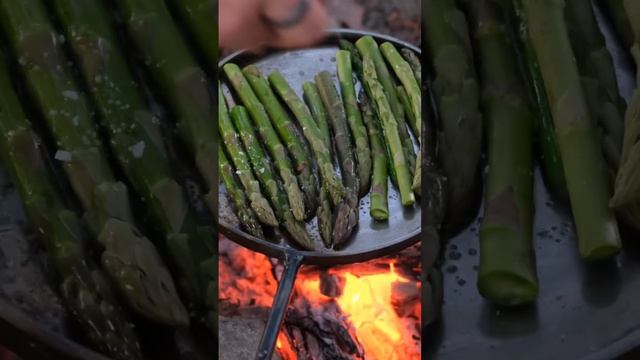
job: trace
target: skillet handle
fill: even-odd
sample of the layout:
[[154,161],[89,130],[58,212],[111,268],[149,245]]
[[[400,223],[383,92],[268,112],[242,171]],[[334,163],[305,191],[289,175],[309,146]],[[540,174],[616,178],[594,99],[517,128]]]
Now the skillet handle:
[[274,299],[271,312],[263,333],[256,356],[256,360],[271,360],[276,343],[278,334],[280,330],[288,305],[297,274],[301,266],[304,257],[301,254],[287,253],[285,260],[285,269]]

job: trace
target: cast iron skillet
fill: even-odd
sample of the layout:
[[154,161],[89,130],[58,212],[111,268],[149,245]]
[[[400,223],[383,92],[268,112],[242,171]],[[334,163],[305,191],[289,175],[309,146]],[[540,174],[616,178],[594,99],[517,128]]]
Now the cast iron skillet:
[[[513,309],[506,309],[493,306],[479,295],[476,287],[478,256],[478,233],[482,215],[480,209],[474,223],[461,233],[447,241],[442,272],[444,276],[444,302],[440,323],[423,331],[423,351],[429,359],[446,360],[472,359],[479,360],[528,360],[553,359],[609,360],[636,349],[634,353],[628,353],[629,359],[639,358],[640,334],[640,248],[637,234],[623,233],[624,252],[613,262],[588,266],[579,258],[575,233],[568,207],[557,203],[546,189],[540,170],[535,170],[535,203],[534,240],[540,289],[538,300],[535,305]],[[609,25],[597,11],[598,18],[616,65],[621,93],[627,97],[633,88],[633,69],[625,57],[626,53],[614,37]]]
[[[224,194],[224,188],[220,188],[219,230],[226,236],[233,241],[252,250],[283,260],[285,264],[285,270],[281,280],[273,303],[272,310],[257,352],[257,359],[270,359],[275,345],[277,335],[283,320],[298,270],[302,264],[309,264],[327,266],[364,261],[394,253],[418,241],[421,230],[421,213],[419,205],[412,208],[403,208],[393,187],[389,185],[389,210],[390,218],[388,222],[374,222],[369,215],[368,195],[360,201],[360,223],[356,233],[346,246],[338,250],[326,250],[320,239],[316,239],[317,251],[302,251],[294,247],[281,237],[276,236],[269,242],[245,233],[239,228]],[[242,52],[235,53],[219,62],[219,68],[229,62],[237,63],[240,67],[254,63],[266,77],[274,69],[279,70],[298,94],[302,97],[302,83],[308,81],[313,81],[314,75],[323,70],[336,74],[335,54],[338,49],[337,40],[341,38],[354,41],[365,35],[371,35],[380,43],[387,41],[394,43],[398,48],[409,48],[419,54],[420,50],[409,44],[390,37],[367,32],[347,30],[331,30],[325,43],[313,48],[292,51],[276,52],[255,56]],[[225,94],[229,95],[228,89],[224,89]],[[225,79],[222,70],[220,78]]]

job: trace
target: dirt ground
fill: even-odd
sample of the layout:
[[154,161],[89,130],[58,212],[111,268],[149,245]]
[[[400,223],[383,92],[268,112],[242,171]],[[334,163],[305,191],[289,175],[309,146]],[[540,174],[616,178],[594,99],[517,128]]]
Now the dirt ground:
[[[420,0],[327,0],[327,5],[332,18],[332,27],[359,29],[371,31],[392,36],[420,47],[421,37],[421,9]],[[257,347],[264,325],[262,321],[256,320],[233,318],[221,318],[219,322],[220,344],[219,359],[224,360],[250,360],[254,355],[253,351]]]

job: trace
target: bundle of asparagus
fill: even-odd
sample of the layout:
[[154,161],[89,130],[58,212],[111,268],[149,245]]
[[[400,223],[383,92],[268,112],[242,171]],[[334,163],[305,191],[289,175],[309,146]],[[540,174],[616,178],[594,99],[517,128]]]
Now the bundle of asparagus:
[[[173,250],[170,257],[178,270],[177,276],[182,292],[186,295],[189,308],[201,312],[214,312],[211,290],[215,288],[215,250],[212,230],[198,225],[193,212],[189,207],[183,191],[173,173],[156,120],[150,112],[130,71],[111,24],[103,15],[106,11],[100,0],[88,0],[80,2],[72,0],[55,0],[53,4],[78,61],[80,70],[102,117],[102,122],[109,135],[111,148],[133,188],[149,206],[149,212],[165,238],[165,246]],[[187,317],[185,313],[182,320],[187,323]],[[163,311],[167,315],[173,312]]]
[[[406,94],[406,111],[411,129],[419,140],[421,123],[421,90],[416,79],[421,70],[415,54],[406,48],[399,52],[390,42],[378,46],[371,36],[358,40],[365,56],[351,42],[343,41],[336,57],[339,91],[330,73],[326,71],[318,73],[313,82],[303,83],[304,102],[279,71],[272,71],[265,80],[256,66],[250,65],[241,70],[237,65],[228,62],[223,68],[232,89],[243,105],[233,107],[227,114],[226,101],[219,87],[219,128],[226,152],[231,160],[221,159],[221,171],[230,174],[223,180],[241,223],[246,230],[255,236],[262,235],[261,223],[266,226],[282,225],[295,243],[306,249],[316,248],[302,222],[316,215],[320,235],[326,247],[337,248],[348,240],[358,225],[360,198],[371,192],[370,213],[375,220],[383,221],[389,218],[387,186],[389,169],[394,174],[403,206],[412,206],[415,202],[414,190],[421,186],[413,177],[415,156],[413,143],[405,117],[405,110],[397,99],[398,93]],[[243,197],[238,194],[238,182],[230,173],[234,171],[249,196]],[[278,221],[264,218],[269,204],[261,200],[267,198]],[[356,95],[354,72],[365,90]],[[389,64],[400,80],[402,85],[395,84],[388,69]],[[332,155],[336,155],[340,176],[336,171]],[[295,119],[290,118],[280,101],[291,111]],[[303,192],[305,201],[301,201],[296,191]],[[393,108],[389,99],[395,99],[397,107]],[[256,186],[256,177],[263,188]],[[263,151],[260,142],[268,151]],[[258,134],[262,141],[256,141]]]
[[477,178],[482,150],[482,142],[483,134],[482,119],[479,109],[479,88],[475,73],[472,50],[468,36],[468,30],[464,14],[457,8],[455,0],[427,0],[424,5],[426,41],[434,73],[434,93],[440,119],[440,161],[447,179],[448,197],[446,210],[445,227],[451,230],[457,230],[475,214],[474,201],[478,186]]
[[116,302],[105,275],[91,260],[85,248],[89,239],[83,228],[82,220],[65,204],[55,183],[54,176],[48,167],[42,146],[25,115],[12,86],[4,55],[0,53],[0,148],[2,158],[18,189],[28,216],[32,223],[43,237],[60,282],[60,291],[63,301],[71,316],[94,346],[115,359],[137,359],[141,358],[139,345],[131,324],[125,313]]
[[30,92],[53,136],[59,149],[55,158],[61,161],[73,188],[85,211],[85,218],[93,234],[103,247],[101,258],[103,266],[121,292],[136,311],[152,320],[175,325],[188,323],[188,316],[176,292],[172,278],[152,243],[134,226],[127,186],[116,180],[111,170],[84,95],[68,70],[65,56],[57,41],[43,4],[36,0],[19,1],[1,1],[0,8],[3,28],[17,57]]
[[[0,29],[18,69],[16,84],[27,96],[16,99],[4,60],[0,64],[0,127],[5,131],[0,140],[0,149],[19,189],[32,223],[44,237],[61,279],[61,295],[71,315],[98,349],[117,359],[135,359],[141,357],[136,335],[119,301],[123,301],[138,319],[173,327],[181,333],[192,323],[203,322],[215,329],[217,302],[217,261],[213,229],[206,225],[187,200],[186,190],[177,178],[165,144],[171,134],[161,132],[159,119],[152,114],[145,94],[141,93],[139,76],[134,76],[110,18],[110,11],[101,0],[0,1]],[[175,4],[178,11],[183,4],[185,13],[191,14],[192,7],[209,8],[212,13],[195,14],[199,23],[186,38],[178,32],[163,2],[122,1],[120,18],[127,19],[154,14],[152,23],[166,31],[163,43],[140,41],[133,43],[150,59],[158,59],[165,67],[153,72],[175,114],[179,115],[178,129],[193,158],[186,163],[197,165],[209,189],[206,197],[213,215],[217,213],[217,167],[213,105],[205,76],[191,57],[187,43],[201,31],[203,22],[214,21],[214,0]],[[60,166],[83,214],[81,219],[61,196],[54,183],[53,174],[45,166],[48,162],[34,131],[22,112],[19,101],[26,101],[46,126],[39,127],[55,149],[55,159]],[[147,217],[134,215],[133,202],[149,217],[152,226],[141,227],[153,234],[151,242],[135,223]],[[130,25],[129,30],[140,39],[139,28]],[[182,49],[178,54],[164,44]],[[169,259],[173,266],[166,266],[163,254]],[[98,258],[101,270],[95,264],[94,253]],[[126,183],[117,178],[122,173]],[[55,23],[63,33],[58,35]]]

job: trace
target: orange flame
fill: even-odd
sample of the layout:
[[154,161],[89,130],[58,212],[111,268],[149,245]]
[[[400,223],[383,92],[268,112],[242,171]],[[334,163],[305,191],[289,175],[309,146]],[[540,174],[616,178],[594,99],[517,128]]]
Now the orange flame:
[[[321,304],[331,302],[337,303],[342,313],[351,324],[355,337],[364,351],[364,360],[420,360],[420,337],[419,332],[420,300],[410,303],[411,308],[403,310],[403,316],[398,315],[393,303],[393,286],[403,285],[409,287],[418,295],[420,284],[418,280],[411,280],[398,273],[394,266],[394,259],[381,261],[387,265],[373,271],[361,264],[356,264],[330,269],[329,274],[340,277],[344,280],[341,294],[335,298],[327,297],[320,292],[320,275],[316,272],[301,273],[298,277],[295,287],[296,294],[303,297],[312,303]],[[271,272],[271,264],[268,258],[236,245],[225,244],[228,255],[220,258],[220,301],[242,307],[255,306],[265,308],[271,307],[277,284]],[[283,360],[297,360],[298,356],[288,337],[281,331],[277,339],[276,350]]]

